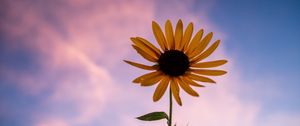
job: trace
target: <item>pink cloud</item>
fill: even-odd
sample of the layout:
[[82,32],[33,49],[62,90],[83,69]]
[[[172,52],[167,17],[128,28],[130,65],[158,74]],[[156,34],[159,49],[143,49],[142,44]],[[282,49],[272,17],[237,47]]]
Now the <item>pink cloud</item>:
[[63,120],[55,118],[51,118],[53,119],[49,119],[38,122],[35,126],[71,126],[69,125]]
[[[18,86],[24,93],[31,92],[35,92],[30,94],[34,96],[43,94],[43,92],[50,89],[51,95],[43,101],[45,109],[53,110],[53,112],[45,113],[36,110],[36,116],[34,117],[38,126],[62,125],[79,125],[88,124],[100,116],[103,109],[110,101],[114,100],[114,92],[118,92],[119,88],[114,82],[113,77],[106,67],[112,67],[128,52],[128,48],[123,48],[129,45],[129,36],[133,33],[143,32],[145,22],[151,22],[152,16],[152,7],[150,2],[147,7],[141,6],[146,3],[137,1],[128,2],[90,1],[83,2],[81,1],[65,1],[63,6],[57,6],[51,2],[47,2],[47,6],[54,10],[41,9],[39,5],[23,2],[14,5],[9,12],[11,16],[5,23],[5,30],[7,34],[12,40],[17,39],[22,39],[24,44],[38,54],[39,64],[43,66],[41,69],[43,78],[37,78],[29,74],[22,74],[17,78],[12,76],[11,80],[21,83],[27,86]],[[53,26],[52,22],[47,21],[42,14],[49,13],[55,17],[61,25],[59,28]],[[64,108],[63,104],[68,104],[69,108],[76,115],[69,116],[57,111]],[[15,20],[18,16],[20,23],[15,24],[8,20]],[[79,13],[70,13],[70,10],[80,10]],[[39,82],[44,88],[36,88],[38,83]],[[11,45],[19,46],[18,43]],[[17,14],[22,11],[22,15]],[[13,2],[8,4],[12,6]],[[89,9],[85,10],[87,6]]]
[[[47,113],[36,110],[36,116],[34,116],[36,126],[56,126],[87,125],[93,121],[104,122],[110,120],[103,115],[103,110],[119,108],[122,112],[114,113],[118,120],[112,122],[122,126],[144,125],[145,126],[160,125],[165,122],[161,121],[152,123],[144,122],[134,119],[139,114],[158,110],[167,111],[168,102],[166,94],[159,103],[152,103],[151,98],[155,87],[149,88],[142,88],[125,80],[118,80],[115,74],[119,72],[111,69],[117,69],[126,73],[125,77],[132,79],[137,75],[145,72],[140,71],[129,66],[125,68],[121,67],[123,58],[128,57],[143,62],[130,47],[129,37],[136,36],[142,36],[148,38],[153,41],[153,37],[151,34],[151,22],[155,16],[162,26],[167,17],[171,19],[174,25],[178,18],[183,19],[185,24],[191,21],[198,27],[205,28],[206,32],[213,31],[216,33],[214,39],[222,39],[222,44],[226,43],[226,34],[212,24],[206,15],[208,10],[213,7],[214,2],[210,3],[208,7],[200,11],[201,19],[194,13],[190,12],[189,8],[195,1],[180,2],[179,1],[167,3],[169,8],[162,9],[155,13],[155,6],[166,6],[166,4],[159,5],[156,1],[99,1],[89,0],[85,1],[77,0],[69,0],[63,2],[58,5],[53,2],[47,2],[43,4],[52,9],[42,9],[41,5],[34,5],[26,2],[10,3],[9,6],[14,7],[8,12],[12,16],[6,21],[0,20],[5,23],[3,28],[11,39],[23,39],[23,43],[19,42],[11,43],[16,50],[21,45],[25,45],[37,54],[38,61],[41,66],[42,74],[37,77],[26,73],[22,73],[12,70],[5,70],[5,75],[19,83],[18,87],[26,94],[33,96],[42,95],[44,91],[50,90],[50,95],[45,98],[42,102],[43,108],[53,112]],[[175,106],[174,119],[178,125],[202,125],[215,126],[219,125],[226,126],[252,126],[258,124],[257,120],[258,114],[261,108],[259,103],[255,101],[245,101],[239,97],[236,89],[239,89],[243,80],[240,80],[239,71],[234,67],[235,59],[228,55],[221,45],[217,52],[209,59],[226,58],[230,61],[227,65],[221,68],[226,69],[229,73],[223,77],[216,77],[218,85],[209,85],[205,88],[197,90],[201,94],[200,98],[192,98],[181,91],[184,107]],[[299,123],[294,119],[288,120],[289,116],[272,116],[266,125],[272,125],[272,120],[281,120],[291,122],[291,125]],[[57,20],[59,27],[46,19],[44,14],[48,14],[53,16]],[[68,109],[72,114],[66,114],[60,110]],[[15,20],[20,17],[18,24],[8,20]],[[137,106],[141,108],[128,111]],[[67,109],[64,105],[68,105]]]
[[299,121],[300,115],[298,114],[282,112],[278,112],[278,113],[273,114],[267,117],[267,119],[262,122],[261,125],[262,126],[281,126],[285,125],[292,126],[298,126],[300,123],[300,119]]

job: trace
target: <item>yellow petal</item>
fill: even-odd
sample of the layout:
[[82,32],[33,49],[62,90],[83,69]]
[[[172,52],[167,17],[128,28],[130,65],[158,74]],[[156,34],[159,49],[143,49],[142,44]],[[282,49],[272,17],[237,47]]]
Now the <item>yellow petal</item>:
[[182,38],[183,34],[183,24],[181,19],[180,19],[177,24],[176,26],[175,37],[175,49],[178,50],[179,50]]
[[215,81],[209,78],[197,75],[189,73],[188,72],[188,77],[193,80],[198,81],[210,83],[217,83]]
[[156,102],[157,101],[162,97],[166,90],[168,86],[168,84],[170,80],[168,76],[164,76],[162,80],[158,85],[154,93],[153,97],[153,101]]
[[160,55],[161,53],[161,51],[147,40],[143,38],[139,37],[136,37],[137,39],[141,41],[154,51],[158,54]]
[[137,63],[130,61],[125,60],[123,61],[131,65],[142,69],[149,70],[157,70],[158,68],[158,66],[149,66]]
[[165,34],[168,46],[168,49],[175,49],[174,36],[172,25],[170,21],[171,20],[167,20],[166,24],[165,25]]
[[192,39],[191,38],[193,31],[193,23],[189,23],[189,24],[186,29],[183,36],[181,46],[180,44],[180,49],[178,50],[183,50],[183,49],[187,43],[188,44],[190,43],[188,42]]
[[132,45],[135,50],[143,57],[147,60],[151,62],[157,62],[158,58],[152,56],[148,54],[138,47],[134,45]]
[[189,84],[186,83],[179,78],[174,79],[177,81],[177,82],[181,87],[184,91],[193,96],[199,97],[198,96],[200,95],[190,87]]
[[228,72],[221,70],[210,70],[196,69],[191,69],[193,70],[189,70],[192,72],[198,74],[212,76],[218,76],[226,74]]
[[172,79],[171,78],[170,84],[171,90],[174,97],[177,103],[181,106],[182,106],[182,102],[179,94],[180,90],[178,84]]
[[194,64],[191,64],[191,67],[202,68],[208,68],[220,66],[228,62],[226,61],[228,60],[216,60],[216,61],[202,62]]
[[157,75],[150,77],[152,78],[148,78],[144,79],[141,83],[141,86],[151,86],[157,83],[161,80],[162,80],[163,76],[162,73]]
[[198,62],[206,58],[213,53],[218,46],[220,42],[220,40],[218,40],[205,51],[204,52],[193,59],[192,60],[191,62],[194,63]]
[[152,25],[153,33],[157,41],[161,48],[161,49],[165,51],[167,48],[166,49],[167,45],[167,44],[163,33],[159,25],[154,21],[152,21]]
[[132,81],[134,82],[132,83],[140,83],[144,80],[148,78],[150,78],[154,76],[156,76],[162,73],[158,71],[153,71],[155,72],[151,72],[138,77]]
[[202,29],[198,31],[194,36],[187,48],[185,48],[185,52],[188,54],[189,54],[196,48],[199,43],[200,39],[201,40],[203,33],[203,29]]
[[160,55],[155,52],[155,51],[148,47],[148,46],[138,39],[134,38],[130,38],[137,47],[138,47],[149,55],[151,55],[153,57],[157,58],[157,60]]
[[203,85],[201,85],[195,82],[186,76],[185,76],[181,78],[182,80],[183,81],[187,83],[188,84],[189,84],[193,86],[200,87],[206,87]]
[[213,35],[213,33],[211,32],[202,39],[204,40],[201,40],[200,44],[198,44],[196,48],[191,54],[189,58],[192,58],[198,55],[202,52],[203,52],[203,51],[207,46],[211,40]]

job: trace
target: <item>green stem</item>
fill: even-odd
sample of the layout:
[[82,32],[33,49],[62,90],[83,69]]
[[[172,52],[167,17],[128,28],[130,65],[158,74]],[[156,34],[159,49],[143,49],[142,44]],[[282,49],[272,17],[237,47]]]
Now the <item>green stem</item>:
[[169,98],[170,98],[169,113],[169,115],[168,126],[172,126],[172,92],[170,87],[169,93],[170,91],[169,95],[170,94]]

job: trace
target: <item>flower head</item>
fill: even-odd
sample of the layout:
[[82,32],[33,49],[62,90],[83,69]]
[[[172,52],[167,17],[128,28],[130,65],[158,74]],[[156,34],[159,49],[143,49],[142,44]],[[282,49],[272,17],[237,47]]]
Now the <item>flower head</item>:
[[192,39],[193,29],[193,23],[189,23],[184,32],[183,29],[183,24],[181,20],[179,20],[176,26],[175,33],[174,33],[171,22],[168,19],[165,26],[165,33],[163,33],[159,25],[153,20],[152,25],[153,33],[161,49],[161,50],[154,46],[147,40],[143,38],[139,37],[135,37],[131,38],[133,44],[133,48],[144,58],[149,61],[154,63],[153,67],[134,62],[125,60],[124,61],[129,64],[139,68],[152,71],[152,72],[143,75],[133,80],[134,84],[135,83],[141,84],[141,86],[150,86],[158,84],[153,96],[153,101],[158,101],[164,94],[169,85],[171,89],[173,95],[176,101],[179,105],[183,105],[179,93],[181,88],[187,93],[193,96],[200,96],[191,86],[200,87],[205,87],[197,82],[213,83],[217,83],[206,76],[217,76],[226,74],[226,71],[221,70],[217,70],[205,69],[206,68],[211,68],[223,65],[228,61],[226,60],[219,60],[203,62],[202,60],[206,58],[214,52],[220,43],[220,39],[216,41],[208,47],[210,41],[211,41],[213,34],[212,32],[208,33],[204,38],[203,35],[203,29],[199,30]]

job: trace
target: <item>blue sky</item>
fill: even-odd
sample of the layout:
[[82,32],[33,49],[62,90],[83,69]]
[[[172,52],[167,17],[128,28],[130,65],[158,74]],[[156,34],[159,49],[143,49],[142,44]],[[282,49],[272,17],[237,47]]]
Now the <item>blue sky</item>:
[[[285,95],[284,97],[276,98],[272,98],[275,96],[270,96],[262,95],[258,98],[264,101],[265,101],[265,106],[268,106],[276,110],[284,109],[288,111],[299,111],[300,101],[295,99],[300,95],[299,88],[299,81],[300,69],[298,64],[300,64],[300,49],[299,51],[300,43],[299,44],[300,36],[299,31],[300,27],[299,25],[300,19],[299,8],[300,2],[290,1],[275,1],[218,1],[214,8],[218,8],[213,10],[212,10],[209,16],[212,21],[221,29],[226,33],[230,34],[226,42],[226,48],[229,53],[237,58],[237,66],[242,72],[243,77],[250,85],[251,81],[267,79],[272,79],[279,82],[271,83],[260,83],[258,84],[252,83],[252,85],[258,89],[261,87],[263,90],[257,91],[262,93],[270,87]],[[257,98],[257,96],[249,94],[244,94],[253,99]],[[285,104],[273,104],[276,102]],[[254,95],[257,92],[253,92]]]
[[157,20],[162,27],[166,19],[171,19],[173,26],[180,17],[185,25],[192,20],[197,27],[203,27],[207,31],[213,31],[216,39],[221,38],[222,44],[215,57],[227,57],[230,65],[223,67],[230,73],[218,81],[218,85],[200,89],[201,97],[196,99],[183,95],[184,101],[184,107],[175,106],[175,118],[181,126],[189,122],[191,126],[199,124],[211,126],[221,125],[230,126],[280,126],[284,125],[299,126],[300,108],[299,93],[300,57],[300,2],[289,0],[267,0],[263,1],[255,0],[229,0],[223,1],[219,0],[181,1],[177,0],[157,1],[97,1],[93,0],[83,1],[13,1],[6,0],[0,6],[0,76],[0,125],[21,126],[29,125],[38,126],[58,126],[113,125],[117,126],[130,125],[162,125],[164,122],[144,123],[134,119],[137,115],[158,109],[166,109],[167,103],[166,98],[156,104],[151,101],[153,89],[141,88],[131,83],[132,79],[145,71],[135,69],[122,62],[124,58],[144,62],[130,47],[129,38],[133,36],[142,36],[154,42],[151,27],[151,20]]
[[[298,64],[300,64],[300,41],[299,26],[300,19],[299,8],[300,2],[296,1],[284,1],[276,0],[274,1],[218,1],[214,8],[209,15],[210,19],[221,29],[230,34],[227,40],[226,48],[229,53],[237,58],[237,67],[241,70],[242,78],[258,90],[254,92],[241,92],[241,95],[251,99],[258,99],[263,101],[264,110],[263,110],[262,115],[270,114],[274,111],[288,111],[292,113],[299,113],[300,109],[300,102],[297,100],[300,94],[299,89],[299,81],[300,69]],[[270,88],[281,94],[279,97],[266,93]],[[263,79],[275,81],[267,81],[263,83],[255,83],[258,80],[263,80]],[[263,94],[258,96],[257,94]]]
[[[297,25],[300,19],[299,10],[299,2],[279,1],[232,1],[224,3],[219,2],[215,7],[219,9],[212,10],[210,17],[218,26],[225,30],[226,33],[234,34],[235,36],[231,36],[227,47],[229,51],[233,50],[232,53],[236,53],[240,59],[244,59],[239,61],[241,66],[248,71],[250,71],[257,74],[256,70],[260,70],[258,73],[265,72],[276,73],[285,73],[289,77],[296,78],[299,67],[295,64],[299,64],[299,49],[298,51],[299,44],[298,39],[299,41],[299,25]],[[252,66],[251,69],[247,69],[248,64]],[[252,69],[254,66],[258,68]],[[290,64],[289,67],[285,65]],[[294,80],[293,78],[288,80]],[[233,52],[238,51],[239,53]]]

